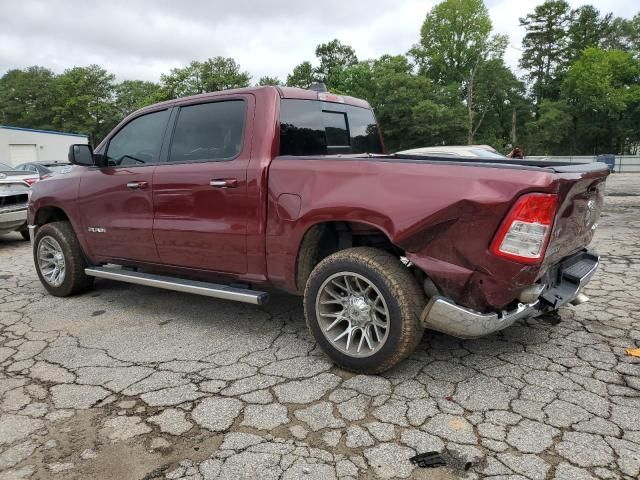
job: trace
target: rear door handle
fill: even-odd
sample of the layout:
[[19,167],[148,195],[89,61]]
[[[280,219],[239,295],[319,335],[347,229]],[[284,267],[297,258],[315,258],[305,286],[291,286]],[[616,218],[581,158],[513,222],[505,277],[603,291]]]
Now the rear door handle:
[[137,181],[133,182],[130,182],[126,185],[128,189],[146,189],[148,186],[148,182],[144,181]]
[[239,185],[237,179],[233,179],[229,178],[230,179],[214,179],[209,182],[209,185],[213,187],[220,188],[235,188]]

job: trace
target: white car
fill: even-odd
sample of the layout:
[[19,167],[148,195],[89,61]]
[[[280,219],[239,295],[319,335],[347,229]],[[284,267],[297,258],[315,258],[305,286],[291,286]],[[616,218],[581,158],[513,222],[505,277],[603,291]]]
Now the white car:
[[507,157],[499,153],[492,147],[488,145],[465,145],[463,146],[442,146],[424,147],[396,152],[396,154],[403,155],[428,156],[441,157],[463,157],[471,159],[475,158],[483,160],[507,160]]

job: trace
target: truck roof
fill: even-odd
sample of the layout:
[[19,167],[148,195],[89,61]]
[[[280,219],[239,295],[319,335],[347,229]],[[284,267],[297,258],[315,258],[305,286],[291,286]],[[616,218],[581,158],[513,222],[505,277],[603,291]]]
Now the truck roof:
[[213,98],[230,94],[247,93],[255,93],[259,94],[268,91],[272,91],[278,94],[280,98],[310,100],[318,100],[330,102],[346,104],[370,109],[371,107],[367,101],[353,97],[342,95],[333,94],[329,92],[323,92],[293,87],[267,86],[257,86],[253,87],[249,87],[211,92],[169,100],[144,107],[137,112],[165,105],[179,105],[185,103],[191,103],[195,100]]

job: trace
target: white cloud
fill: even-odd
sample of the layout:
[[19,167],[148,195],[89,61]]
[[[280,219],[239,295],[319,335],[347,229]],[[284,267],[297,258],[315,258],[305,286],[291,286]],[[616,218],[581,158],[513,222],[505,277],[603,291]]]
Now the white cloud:
[[[421,23],[436,0],[325,0],[321,3],[280,0],[263,1],[253,0],[218,1],[196,0],[153,0],[94,2],[75,0],[22,0],[18,2],[3,1],[0,5],[0,74],[9,69],[38,64],[60,72],[69,67],[94,63],[101,65],[121,79],[138,79],[159,80],[160,74],[192,61],[218,55],[234,57],[253,77],[254,82],[264,75],[278,76],[283,80],[295,65],[305,60],[314,60],[315,45],[338,37],[343,43],[352,45],[361,59],[373,58],[385,53],[403,54],[418,40]],[[506,54],[507,63],[516,68],[523,33],[517,19],[531,12],[539,0],[486,0],[496,32],[509,34],[510,44]],[[637,0],[596,0],[591,3],[603,11],[630,18],[638,9]],[[569,1],[573,8],[587,2]]]

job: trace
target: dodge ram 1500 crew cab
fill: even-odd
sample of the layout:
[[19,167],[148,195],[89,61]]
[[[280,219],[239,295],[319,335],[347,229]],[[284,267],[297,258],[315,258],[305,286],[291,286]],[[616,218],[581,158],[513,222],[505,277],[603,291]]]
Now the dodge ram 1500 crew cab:
[[485,160],[405,154],[386,155],[372,109],[364,100],[293,88],[259,87],[198,95],[149,106],[128,116],[92,151],[88,145],[71,146],[69,158],[75,165],[70,173],[36,183],[27,213],[36,269],[44,287],[53,295],[66,296],[86,290],[97,277],[259,304],[269,299],[265,290],[277,289],[304,296],[306,323],[322,349],[344,368],[365,372],[381,372],[411,353],[426,327],[462,338],[473,338],[501,330],[516,321],[587,300],[581,291],[598,266],[598,256],[586,248],[593,236],[602,205],[607,167],[601,164],[578,165],[540,164],[519,160]]

